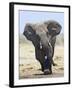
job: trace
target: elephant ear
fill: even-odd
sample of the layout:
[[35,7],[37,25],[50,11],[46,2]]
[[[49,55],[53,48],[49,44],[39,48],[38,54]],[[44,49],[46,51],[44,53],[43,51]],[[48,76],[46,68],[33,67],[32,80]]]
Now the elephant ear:
[[35,33],[34,29],[33,29],[31,24],[26,24],[25,28],[24,29],[23,35],[25,35],[28,40],[33,41],[35,34]]
[[58,35],[61,31],[62,27],[61,26],[58,22],[54,21],[47,21],[49,22],[45,22],[45,24],[48,30],[49,34],[53,36]]

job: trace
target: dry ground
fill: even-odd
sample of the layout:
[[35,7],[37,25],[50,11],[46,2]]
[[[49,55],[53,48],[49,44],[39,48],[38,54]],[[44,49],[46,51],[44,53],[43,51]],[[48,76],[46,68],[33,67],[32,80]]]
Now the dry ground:
[[19,71],[19,77],[20,79],[29,78],[41,78],[45,77],[43,78],[48,77],[63,77],[64,73],[64,47],[62,46],[56,46],[55,49],[54,60],[57,65],[58,66],[54,66],[52,67],[53,69],[53,74],[51,75],[44,75],[42,71],[40,70],[41,68],[40,63],[36,60],[35,55],[34,47],[31,43],[27,44],[26,43],[24,44],[20,44],[20,56]]

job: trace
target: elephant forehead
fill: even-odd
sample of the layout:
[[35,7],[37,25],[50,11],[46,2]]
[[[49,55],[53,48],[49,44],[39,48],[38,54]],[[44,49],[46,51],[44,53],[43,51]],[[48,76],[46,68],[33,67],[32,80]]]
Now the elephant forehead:
[[43,24],[36,24],[38,25],[34,25],[34,28],[37,34],[38,33],[39,35],[39,31],[41,33],[46,33],[48,31],[45,25]]
[[42,26],[40,27],[38,27],[36,31],[36,34],[41,35],[45,35],[48,30],[44,27]]

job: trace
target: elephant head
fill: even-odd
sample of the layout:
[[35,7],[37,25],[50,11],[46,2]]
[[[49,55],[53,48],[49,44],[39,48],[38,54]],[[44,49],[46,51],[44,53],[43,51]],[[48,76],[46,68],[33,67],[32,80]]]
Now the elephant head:
[[49,60],[50,59],[53,57],[54,49],[53,50],[56,39],[56,34],[57,36],[60,32],[62,27],[61,26],[58,22],[54,21],[47,21],[47,22],[35,24],[28,24],[30,23],[26,24],[26,25],[24,29],[23,35],[24,34],[28,40],[32,41],[32,42],[35,47],[36,59],[38,59],[40,62],[43,68],[44,64],[44,60],[46,56]]

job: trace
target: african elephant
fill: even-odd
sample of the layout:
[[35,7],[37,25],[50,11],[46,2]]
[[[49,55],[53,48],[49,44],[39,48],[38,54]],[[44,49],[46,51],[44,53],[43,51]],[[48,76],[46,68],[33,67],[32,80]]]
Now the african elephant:
[[52,74],[52,64],[55,65],[53,61],[54,51],[55,44],[56,40],[56,36],[61,32],[61,28],[62,28],[60,24],[56,21],[52,20],[50,20],[43,23],[41,23],[33,24],[27,23],[24,29],[23,35],[25,35],[28,40],[32,41],[33,44],[35,48],[35,53],[36,59],[40,62],[42,71],[45,73],[43,74]]

